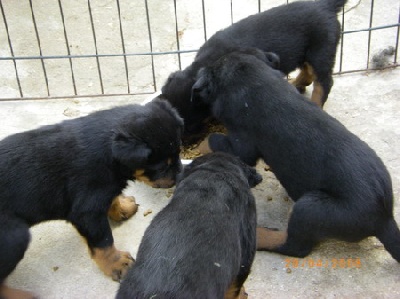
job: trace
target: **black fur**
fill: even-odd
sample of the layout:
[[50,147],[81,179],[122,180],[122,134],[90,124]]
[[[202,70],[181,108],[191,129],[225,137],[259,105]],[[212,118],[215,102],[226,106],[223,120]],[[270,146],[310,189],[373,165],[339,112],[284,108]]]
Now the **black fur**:
[[214,153],[195,159],[190,165],[186,166],[171,201],[160,213],[156,215],[147,229],[140,245],[135,264],[128,272],[120,287],[117,299],[136,298],[223,298],[225,293],[232,284],[239,290],[249,274],[256,248],[256,212],[255,201],[249,189],[261,181],[261,176],[252,168],[233,156],[222,153]]
[[153,181],[167,178],[174,179],[181,166],[179,157],[180,135],[183,128],[183,121],[169,103],[162,101],[154,101],[144,106],[132,105],[96,112],[87,116],[9,136],[0,141],[0,285],[22,258],[30,240],[29,227],[45,220],[66,220],[72,223],[86,240],[90,248],[104,248],[113,244],[113,238],[107,217],[107,211],[114,197],[120,194],[128,180],[132,180],[135,169],[144,169],[147,177]]
[[[336,15],[344,5],[347,0],[321,0],[317,1],[300,1],[276,7],[258,14],[252,15],[213,35],[200,49],[193,63],[185,69],[171,74],[162,89],[163,96],[176,107],[185,121],[185,134],[192,134],[201,130],[203,121],[210,115],[209,110],[205,106],[200,111],[198,107],[190,107],[190,90],[195,81],[198,70],[202,67],[210,65],[222,56],[232,51],[238,47],[258,48],[264,51],[276,53],[280,59],[279,69],[286,74],[299,67],[303,67],[306,62],[312,66],[319,82],[324,90],[321,101],[322,106],[327,98],[333,83],[332,76],[332,69],[334,65],[337,45],[339,40],[340,26]],[[278,66],[272,59],[272,66]]]
[[202,70],[197,81],[193,87],[193,99],[199,101],[206,94],[205,101],[212,103],[213,115],[225,125],[228,130],[228,135],[212,134],[209,139],[209,146],[214,151],[225,151],[237,155],[248,164],[254,165],[260,157],[268,164],[295,203],[289,222],[287,242],[274,251],[293,256],[306,256],[318,241],[325,238],[335,238],[350,241],[358,241],[369,236],[377,236],[394,258],[400,262],[400,233],[393,216],[393,198],[391,178],[382,161],[368,145],[346,129],[342,124],[312,103],[308,101],[275,71],[252,56],[233,53],[225,56],[212,66]]

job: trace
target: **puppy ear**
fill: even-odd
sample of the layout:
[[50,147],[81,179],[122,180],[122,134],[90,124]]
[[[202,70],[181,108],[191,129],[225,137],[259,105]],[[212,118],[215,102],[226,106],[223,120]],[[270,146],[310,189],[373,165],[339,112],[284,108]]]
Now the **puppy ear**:
[[250,171],[246,174],[248,174],[248,181],[249,185],[251,188],[256,186],[257,185],[262,181],[262,177],[255,169],[251,168],[250,167]]
[[212,88],[212,84],[210,79],[204,68],[200,69],[198,73],[197,80],[192,87],[191,98],[191,102],[195,104],[202,103],[210,104],[212,103],[212,99],[210,97],[211,92]]
[[255,186],[257,185],[263,180],[261,175],[252,167],[244,163],[242,164],[241,164],[244,174],[247,179],[250,188],[256,187]]
[[265,63],[269,66],[274,69],[279,70],[280,64],[280,59],[278,55],[272,52],[264,52],[265,56]]
[[141,167],[145,164],[148,158],[151,153],[151,149],[142,141],[134,137],[127,136],[122,133],[115,133],[112,143],[112,157],[116,160],[122,164],[129,167],[129,168],[134,169]]

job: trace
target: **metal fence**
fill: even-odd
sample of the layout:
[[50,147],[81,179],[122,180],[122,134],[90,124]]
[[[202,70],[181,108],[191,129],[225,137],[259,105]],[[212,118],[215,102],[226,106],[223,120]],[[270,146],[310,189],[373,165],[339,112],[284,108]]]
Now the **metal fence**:
[[[129,0],[0,0],[0,100],[9,100],[149,94],[158,90],[171,72],[185,67],[192,61],[197,50],[215,31],[223,28],[244,17],[289,2],[281,0]],[[398,0],[349,0],[339,17],[343,29],[334,70],[337,74],[398,66],[400,22],[400,10]]]

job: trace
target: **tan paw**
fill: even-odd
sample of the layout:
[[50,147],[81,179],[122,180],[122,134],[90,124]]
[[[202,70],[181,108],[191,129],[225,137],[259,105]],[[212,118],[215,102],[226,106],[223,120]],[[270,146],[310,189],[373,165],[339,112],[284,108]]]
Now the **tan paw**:
[[209,146],[209,139],[208,137],[202,141],[198,146],[198,147],[195,148],[195,150],[198,150],[202,156],[203,155],[209,153],[213,152],[212,151]]
[[36,299],[40,298],[36,296],[29,292],[16,289],[10,288],[4,285],[0,285],[0,298],[9,299]]
[[285,243],[287,238],[287,232],[285,231],[279,231],[275,229],[264,228],[262,227],[257,227],[257,250],[273,250],[277,248]]
[[99,267],[106,275],[111,276],[114,281],[120,281],[126,274],[128,270],[133,264],[135,260],[132,257],[129,252],[119,251],[113,246],[103,248],[96,248],[92,249],[92,257],[95,261]]
[[136,204],[135,199],[133,196],[128,196],[120,195],[116,197],[115,197],[108,211],[108,215],[112,220],[116,221],[120,221],[128,219],[136,213],[138,209],[138,205]]

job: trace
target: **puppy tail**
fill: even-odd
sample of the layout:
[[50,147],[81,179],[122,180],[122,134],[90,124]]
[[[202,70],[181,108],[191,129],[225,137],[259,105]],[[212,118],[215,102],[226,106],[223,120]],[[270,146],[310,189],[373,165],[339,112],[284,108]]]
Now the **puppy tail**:
[[323,2],[326,6],[326,8],[330,11],[335,12],[336,14],[340,12],[344,6],[346,4],[347,0],[323,0],[320,2]]
[[381,241],[385,248],[392,256],[395,260],[400,263],[400,231],[394,218],[390,218],[379,230],[377,233],[377,238]]

